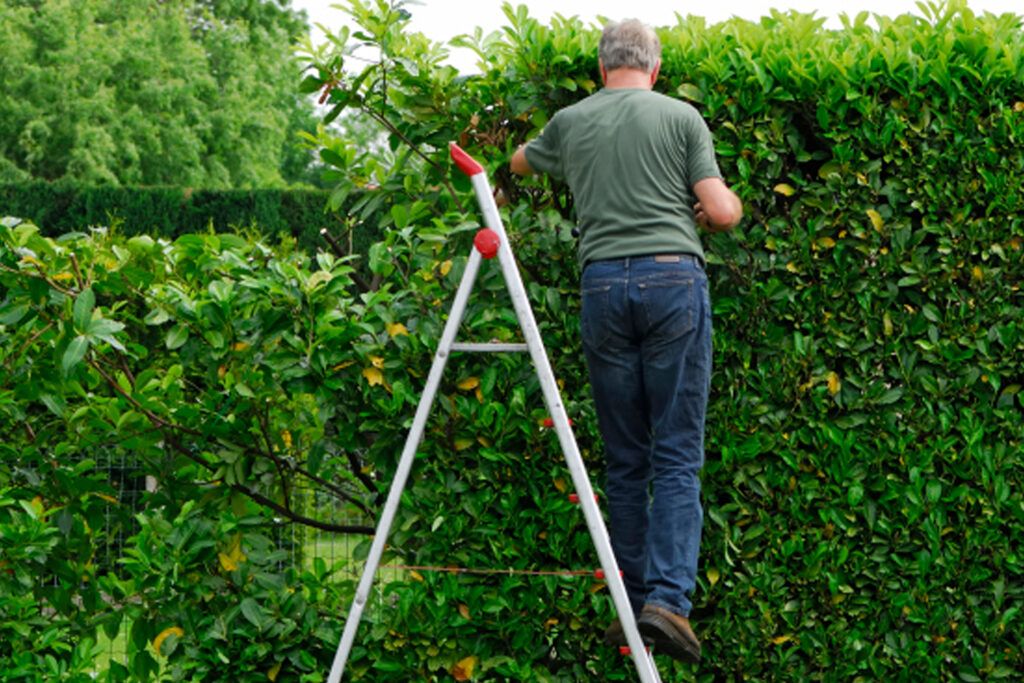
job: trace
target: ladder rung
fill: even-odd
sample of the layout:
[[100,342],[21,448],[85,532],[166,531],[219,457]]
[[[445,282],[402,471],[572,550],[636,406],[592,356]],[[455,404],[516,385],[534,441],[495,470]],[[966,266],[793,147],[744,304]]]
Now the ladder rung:
[[451,351],[484,352],[523,352],[529,350],[528,344],[522,343],[453,343],[451,347]]

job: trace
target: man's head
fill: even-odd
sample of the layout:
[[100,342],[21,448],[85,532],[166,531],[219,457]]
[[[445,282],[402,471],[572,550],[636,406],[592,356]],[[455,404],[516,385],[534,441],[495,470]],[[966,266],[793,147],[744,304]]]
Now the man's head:
[[599,46],[599,58],[604,71],[610,72],[620,69],[634,69],[650,74],[655,72],[660,63],[661,47],[660,40],[652,29],[634,18],[619,22],[610,22],[604,26]]

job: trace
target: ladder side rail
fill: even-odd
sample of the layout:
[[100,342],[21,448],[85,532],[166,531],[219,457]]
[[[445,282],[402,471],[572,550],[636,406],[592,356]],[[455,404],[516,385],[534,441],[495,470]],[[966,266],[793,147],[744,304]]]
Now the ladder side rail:
[[487,227],[498,233],[500,240],[498,255],[509,293],[539,378],[545,403],[551,417],[567,464],[619,618],[642,683],[660,683],[660,676],[642,641],[600,510],[595,500],[592,486],[570,426],[564,405],[510,245],[485,172],[470,176]]
[[426,423],[472,289],[480,267],[481,257],[475,248],[471,253],[441,337],[423,393],[421,397],[396,470],[350,610],[328,679],[328,683],[339,683],[343,674],[365,606],[368,600],[373,581],[418,448],[422,438]]

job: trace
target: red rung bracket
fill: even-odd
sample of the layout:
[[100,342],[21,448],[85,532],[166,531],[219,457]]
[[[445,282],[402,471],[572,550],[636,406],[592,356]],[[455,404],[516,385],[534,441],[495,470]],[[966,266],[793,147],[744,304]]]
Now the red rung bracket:
[[481,254],[486,259],[494,258],[498,253],[500,246],[500,237],[497,232],[488,228],[483,228],[476,233],[474,240],[474,246]]
[[[578,493],[572,493],[568,496],[570,503],[579,504],[580,500]],[[599,502],[599,497],[597,493],[593,494],[595,502]]]
[[467,175],[471,177],[484,172],[483,167],[472,157],[458,146],[453,141],[450,145],[450,153],[453,160],[457,167]]
[[[594,578],[598,580],[604,580],[606,577],[604,570],[598,567],[593,573]],[[624,572],[620,569],[619,572],[620,577],[624,577]]]
[[[552,417],[548,417],[543,420],[543,427],[548,428],[554,428],[554,421]],[[569,426],[572,427],[574,423],[570,417],[568,421]]]
[[620,654],[624,656],[628,656],[631,655],[631,648],[628,646],[620,646],[619,649]]

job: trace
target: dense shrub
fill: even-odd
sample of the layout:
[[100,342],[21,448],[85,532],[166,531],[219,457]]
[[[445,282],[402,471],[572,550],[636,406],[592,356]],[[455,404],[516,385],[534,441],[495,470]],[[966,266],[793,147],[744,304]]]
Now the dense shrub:
[[[707,516],[695,620],[705,643],[705,663],[688,668],[659,659],[664,675],[683,680],[979,680],[1012,678],[1021,667],[1022,542],[1022,246],[1022,36],[1018,17],[977,17],[959,7],[869,25],[863,16],[832,33],[808,16],[775,14],[757,24],[735,21],[710,27],[693,17],[664,32],[663,88],[698,105],[713,127],[727,180],[743,195],[750,216],[737,232],[708,240],[717,345],[704,487]],[[596,33],[569,19],[546,27],[511,9],[507,32],[477,39],[485,72],[478,78],[459,78],[392,7],[354,7],[363,40],[382,46],[382,62],[355,76],[341,73],[342,52],[315,54],[306,89],[326,88],[334,105],[372,111],[391,138],[398,165],[386,169],[340,140],[323,137],[325,162],[339,166],[335,199],[358,220],[388,228],[360,259],[371,275],[362,278],[344,258],[300,253],[229,235],[185,235],[171,242],[99,232],[51,240],[23,225],[0,230],[0,362],[9,375],[0,387],[1,448],[9,462],[25,447],[69,453],[127,431],[119,446],[141,454],[175,497],[203,500],[214,516],[228,496],[264,506],[263,520],[289,512],[289,482],[312,475],[339,493],[339,504],[375,514],[386,491],[469,246],[471,197],[463,180],[451,177],[445,144],[457,139],[485,162],[511,201],[506,222],[585,457],[598,484],[602,460],[579,348],[571,200],[564,188],[542,179],[513,184],[503,169],[509,152],[555,110],[594,89]],[[581,569],[596,563],[581,517],[566,497],[568,479],[529,368],[521,358],[453,357],[389,545],[387,563],[478,568]],[[612,616],[606,593],[591,579],[412,571],[381,588],[391,609],[370,612],[350,661],[354,680],[632,680],[631,664],[599,645],[598,634]],[[467,337],[508,340],[517,333],[497,272],[487,268],[462,326]],[[317,634],[296,625],[318,657],[334,645],[344,618],[337,611]],[[236,528],[204,526],[230,559]],[[19,498],[31,500],[40,484],[12,470]],[[210,549],[198,576],[224,573]],[[268,611],[282,603],[273,591],[259,596]],[[161,517],[187,523],[179,504]],[[382,189],[352,198],[371,178]]]

